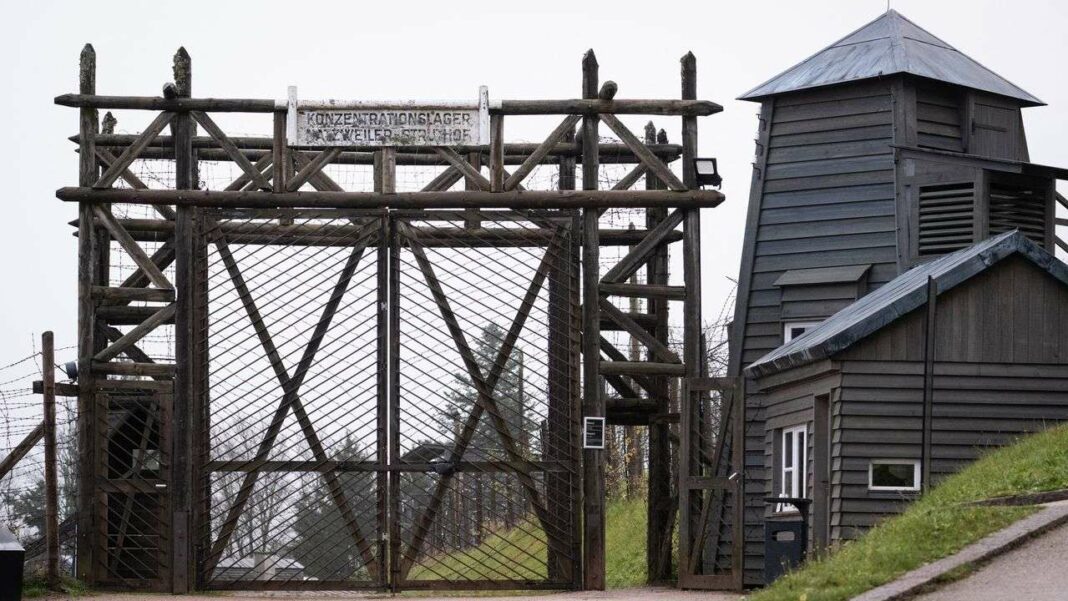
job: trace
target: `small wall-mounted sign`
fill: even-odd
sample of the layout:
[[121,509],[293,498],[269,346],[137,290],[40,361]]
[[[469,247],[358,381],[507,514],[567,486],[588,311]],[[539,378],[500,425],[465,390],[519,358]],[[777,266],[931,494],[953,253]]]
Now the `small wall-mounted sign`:
[[290,86],[287,107],[287,141],[290,146],[305,147],[410,146],[441,146],[484,145],[489,143],[489,104],[487,87],[481,87],[477,102],[461,102],[298,100],[296,88]]
[[583,440],[583,448],[590,449],[605,449],[605,417],[584,417]]

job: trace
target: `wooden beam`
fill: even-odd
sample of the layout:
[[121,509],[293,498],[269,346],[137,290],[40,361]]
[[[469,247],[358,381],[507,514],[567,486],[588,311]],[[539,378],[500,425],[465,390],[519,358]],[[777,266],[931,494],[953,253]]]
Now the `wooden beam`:
[[[610,113],[615,114],[677,115],[707,116],[722,111],[722,106],[710,101],[685,101],[669,99],[633,99],[605,101],[594,98],[588,99],[545,100],[502,100],[499,106],[490,108],[491,114],[519,115],[580,114]],[[169,98],[134,96],[110,96],[90,94],[65,94],[55,97],[54,103],[63,106],[87,108],[158,110],[181,112],[196,110],[218,112],[270,113],[279,109],[274,99]]]
[[[161,271],[166,269],[174,260],[175,256],[173,237],[169,237],[160,245],[150,258],[152,261]],[[135,288],[149,286],[150,280],[142,269],[139,266],[135,271],[128,276],[119,286],[123,288]]]
[[618,361],[602,361],[599,368],[603,374],[625,375],[664,376],[680,376],[685,375],[685,365],[678,363],[674,363]]
[[174,288],[164,274],[130,235],[118,224],[110,213],[99,206],[94,206],[93,211],[96,217],[104,226],[111,235],[123,248],[144,272],[152,283],[158,288],[163,289]]
[[162,377],[173,377],[175,373],[175,365],[171,364],[126,363],[102,362],[92,361],[92,368],[99,374],[108,375],[131,376]]
[[569,132],[573,131],[581,117],[576,115],[568,115],[517,169],[514,173],[507,178],[503,185],[504,190],[513,190],[534,170],[549,153],[556,144]]
[[[191,111],[190,114],[219,145],[235,164],[241,169],[244,174],[257,188],[267,191],[271,190],[271,184],[263,176],[260,170],[254,166],[228,137],[209,115],[201,111]],[[189,142],[191,151],[191,139]]]
[[135,344],[148,334],[164,323],[173,319],[175,315],[176,305],[172,303],[157,311],[150,317],[94,356],[94,360],[103,362],[112,360],[131,346]]
[[159,114],[138,137],[110,166],[93,185],[94,188],[110,188],[115,182],[149,144],[174,118],[175,113],[166,111]]
[[685,190],[689,188],[671,171],[669,167],[654,154],[621,122],[615,116],[608,114],[601,114],[600,118],[631,150],[645,166],[670,188],[674,190]]
[[305,164],[286,184],[285,189],[290,192],[295,192],[312,177],[320,172],[327,165],[334,161],[341,152],[341,148],[330,148],[318,153],[315,158]]
[[0,462],[0,480],[2,480],[7,474],[44,436],[44,423],[40,422],[32,431],[26,435],[22,441],[12,449],[10,453]]
[[479,173],[469,162],[452,149],[447,147],[435,148],[435,152],[445,160],[455,169],[462,173],[464,177],[481,191],[489,191],[491,186],[490,181]]
[[434,192],[447,190],[465,177],[459,170],[451,166],[444,170],[424,186],[421,191],[426,192]]
[[649,258],[666,239],[669,234],[683,221],[684,215],[681,210],[675,210],[655,226],[642,241],[637,244],[614,266],[603,276],[602,283],[617,284],[621,283],[635,273]]
[[126,303],[134,301],[159,302],[175,302],[175,291],[171,289],[162,289],[127,287],[92,286],[91,291],[91,296],[94,300],[98,300],[108,303]]
[[602,295],[617,296],[635,298],[644,298],[674,300],[683,300],[685,296],[685,287],[681,286],[625,283],[610,283],[602,282],[599,289]]
[[680,363],[679,356],[655,337],[648,330],[632,320],[624,313],[606,299],[600,299],[600,310],[619,325],[632,336],[652,351],[662,360],[671,363]]
[[612,190],[617,191],[629,190],[636,183],[640,180],[642,176],[646,175],[649,171],[647,166],[643,163],[634,166],[631,170],[612,187]]
[[449,208],[574,209],[583,208],[716,207],[724,200],[723,194],[715,190],[638,190],[616,191],[608,190],[522,191],[496,192],[476,191],[414,192],[387,194],[368,192],[302,192],[266,193],[251,191],[94,189],[69,187],[57,189],[56,198],[70,202],[141,204],[159,204],[229,208],[281,208],[422,209]]

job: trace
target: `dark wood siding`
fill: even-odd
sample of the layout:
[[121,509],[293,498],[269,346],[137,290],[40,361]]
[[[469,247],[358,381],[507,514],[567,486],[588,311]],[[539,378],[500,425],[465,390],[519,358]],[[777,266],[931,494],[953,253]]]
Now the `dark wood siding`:
[[967,151],[971,154],[987,157],[1024,161],[1029,160],[1020,107],[1017,101],[977,92],[972,96],[970,131]]
[[[786,270],[867,264],[873,266],[868,273],[868,289],[877,288],[897,275],[895,192],[893,150],[893,101],[889,79],[781,95],[766,102],[762,115],[767,121],[767,131],[761,136],[767,148],[759,148],[741,271],[732,364],[738,370],[782,344],[782,291],[774,283]],[[747,481],[752,483],[747,501],[746,582],[758,585],[762,580],[763,550],[764,482],[768,482],[762,394],[747,398]],[[804,302],[815,304],[841,302],[840,294],[831,290],[830,298],[812,298]]]
[[[1068,419],[1068,288],[1022,258],[1011,258],[940,296],[937,302],[932,405],[932,482],[956,472],[989,448],[1009,444],[1021,436]],[[899,511],[909,496],[867,490],[867,465],[876,458],[920,459],[923,413],[925,308],[918,309],[841,354],[841,396],[833,408],[832,459],[832,538],[851,539],[882,518]]]
[[894,169],[892,149],[892,101],[889,82],[877,82],[777,96],[771,114],[766,163],[762,167],[762,195],[753,238],[754,246],[749,290],[745,291],[750,309],[746,319],[741,362],[746,365],[781,344],[781,291],[773,283],[786,270],[861,264],[873,264],[869,285],[874,288],[896,276],[894,186]]
[[963,126],[963,102],[966,96],[962,89],[916,80],[916,104],[917,136],[918,146],[958,152],[964,151]]

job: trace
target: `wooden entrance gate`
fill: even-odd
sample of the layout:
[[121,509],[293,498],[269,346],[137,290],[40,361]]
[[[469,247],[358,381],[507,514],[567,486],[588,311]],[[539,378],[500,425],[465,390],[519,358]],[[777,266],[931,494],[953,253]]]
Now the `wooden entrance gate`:
[[[83,51],[80,93],[58,97],[57,104],[79,107],[79,186],[57,190],[58,198],[79,204],[79,422],[78,575],[92,585],[146,589],[430,589],[604,588],[605,463],[602,449],[578,443],[582,418],[649,427],[658,447],[650,455],[650,523],[672,523],[670,426],[677,419],[667,381],[701,376],[700,209],[718,206],[724,195],[698,184],[697,117],[719,112],[720,106],[696,99],[696,60],[683,56],[681,100],[616,100],[616,83],[599,84],[597,59],[584,55],[582,99],[480,101],[429,105],[346,102],[192,97],[190,56],[180,49],[164,97],[102,96],[95,93],[95,53]],[[472,127],[390,137],[348,128],[381,108],[375,119],[419,120],[419,110]],[[552,131],[539,143],[505,143],[504,120],[530,116],[548,121]],[[642,142],[625,121],[638,114],[681,117],[682,144],[672,144],[649,122]],[[226,112],[268,117],[270,136],[228,136],[219,124]],[[665,579],[670,569],[670,528],[650,528],[651,578]],[[152,119],[139,135],[115,134],[115,118],[97,109],[152,111]],[[682,242],[682,278],[668,278],[669,247]],[[681,320],[669,319],[668,302],[681,304]],[[601,123],[616,139],[601,138]],[[152,528],[131,529],[137,519]]]
[[[578,342],[573,211],[480,211],[477,235],[454,228],[456,215],[398,211],[203,211],[201,233],[207,252],[208,371],[207,460],[200,467],[200,540],[209,541],[198,564],[198,583],[209,589],[494,588],[572,588],[579,560],[577,508],[580,465],[574,426],[579,415],[570,387],[553,384],[576,380]],[[262,243],[264,232],[276,230],[279,218],[304,237],[285,247]]]

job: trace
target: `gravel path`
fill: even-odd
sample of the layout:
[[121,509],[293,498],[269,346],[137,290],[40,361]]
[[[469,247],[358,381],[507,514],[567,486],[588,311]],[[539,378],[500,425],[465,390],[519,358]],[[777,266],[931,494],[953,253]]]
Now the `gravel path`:
[[1064,601],[1068,596],[1068,526],[1062,526],[990,562],[968,577],[927,594],[917,597],[915,601]]

